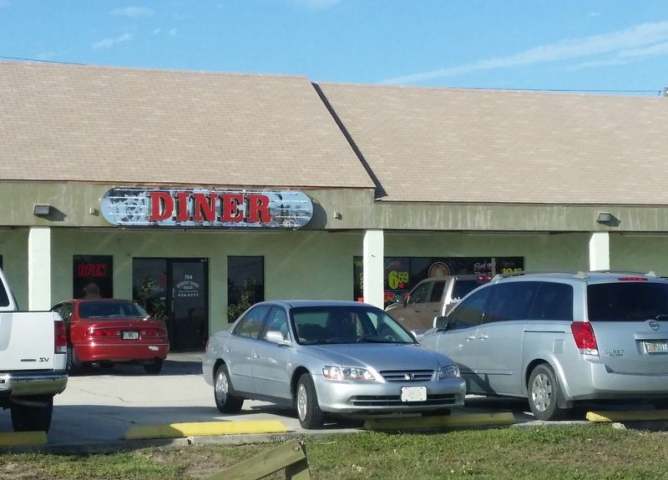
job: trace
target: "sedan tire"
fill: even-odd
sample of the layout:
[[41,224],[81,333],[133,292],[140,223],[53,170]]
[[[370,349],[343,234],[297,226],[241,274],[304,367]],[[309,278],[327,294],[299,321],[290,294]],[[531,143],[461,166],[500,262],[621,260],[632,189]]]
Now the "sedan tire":
[[214,381],[214,396],[216,405],[219,412],[224,413],[239,413],[243,407],[244,398],[232,394],[232,385],[227,367],[224,363],[217,368]]
[[324,423],[324,412],[320,409],[314,384],[310,374],[306,372],[299,377],[296,392],[296,406],[300,425],[305,429],[317,429],[322,427]]
[[[146,373],[150,375],[155,375],[159,374],[162,369],[164,363],[162,359],[156,359],[149,363],[144,365],[143,367]],[[114,365],[112,364],[108,364],[110,367]]]
[[561,389],[554,373],[550,365],[542,364],[534,368],[529,378],[528,393],[529,406],[536,419],[546,421],[557,420],[564,416],[564,410],[558,407],[558,400],[561,395]]

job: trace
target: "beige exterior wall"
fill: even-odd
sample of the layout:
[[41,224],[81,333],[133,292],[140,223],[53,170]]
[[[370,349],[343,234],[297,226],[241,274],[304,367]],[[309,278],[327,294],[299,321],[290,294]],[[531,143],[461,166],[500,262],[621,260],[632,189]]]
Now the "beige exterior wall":
[[[353,295],[353,257],[363,255],[364,229],[384,228],[384,257],[471,257],[522,256],[528,271],[554,270],[573,271],[588,269],[590,234],[595,231],[610,231],[610,264],[613,269],[640,271],[654,270],[661,275],[668,275],[668,209],[656,207],[621,207],[615,209],[591,206],[494,206],[403,204],[374,201],[372,191],[348,189],[305,190],[314,201],[314,216],[310,224],[298,231],[265,230],[125,229],[109,226],[99,213],[99,200],[112,185],[0,183],[0,254],[20,305],[28,307],[28,227],[35,225],[52,227],[52,277],[51,298],[53,303],[72,297],[72,256],[77,255],[114,255],[114,294],[120,297],[132,297],[132,258],[208,258],[210,332],[226,325],[227,293],[227,256],[249,255],[265,257],[265,298],[308,298],[351,299]],[[37,218],[31,211],[35,202],[54,206],[58,215],[50,219]],[[596,224],[596,213],[610,210],[621,222],[616,228]]]

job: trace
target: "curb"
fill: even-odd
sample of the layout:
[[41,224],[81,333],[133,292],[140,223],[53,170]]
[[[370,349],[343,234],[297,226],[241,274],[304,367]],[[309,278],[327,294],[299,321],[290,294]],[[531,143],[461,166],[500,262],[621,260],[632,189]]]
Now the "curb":
[[508,425],[516,423],[515,417],[512,412],[500,412],[502,413],[480,414],[471,414],[447,416],[435,416],[403,418],[393,418],[371,419],[365,421],[364,428],[369,430],[420,429],[447,428],[460,428],[503,425]]
[[586,413],[586,419],[591,422],[610,422],[633,421],[643,421],[668,420],[668,410],[656,410],[634,411],[621,411],[591,411]]
[[288,431],[285,425],[281,422],[276,420],[270,421],[250,421],[228,422],[208,422],[186,423],[162,425],[143,425],[130,427],[126,432],[124,436],[125,440],[192,437],[203,436],[220,436],[227,435],[284,433]]
[[35,445],[47,445],[47,433],[43,431],[34,431],[32,432],[18,432],[0,433],[0,447],[34,446]]

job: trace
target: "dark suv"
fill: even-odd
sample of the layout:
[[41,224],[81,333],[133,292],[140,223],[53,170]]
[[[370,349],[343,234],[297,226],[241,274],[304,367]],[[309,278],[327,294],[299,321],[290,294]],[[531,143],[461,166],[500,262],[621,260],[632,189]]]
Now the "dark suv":
[[437,328],[422,336],[421,343],[426,347],[446,353],[458,363],[462,377],[467,381],[467,393],[500,396],[527,397],[535,418],[543,420],[557,419],[578,401],[623,400],[638,400],[664,407],[668,398],[668,281],[652,274],[581,272],[576,274],[549,273],[499,277],[467,296],[446,316],[436,320]]
[[387,313],[418,337],[428,330],[434,327],[434,321],[436,317],[446,315],[456,303],[477,287],[489,281],[492,277],[477,275],[453,275],[430,278],[420,281],[411,291],[403,302],[390,305],[385,309]]

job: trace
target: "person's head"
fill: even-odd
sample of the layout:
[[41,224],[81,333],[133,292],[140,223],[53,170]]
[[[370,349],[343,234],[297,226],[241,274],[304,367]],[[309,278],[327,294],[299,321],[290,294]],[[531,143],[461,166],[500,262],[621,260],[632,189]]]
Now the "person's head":
[[89,282],[83,289],[85,298],[96,298],[100,297],[100,290],[98,284],[94,282]]

